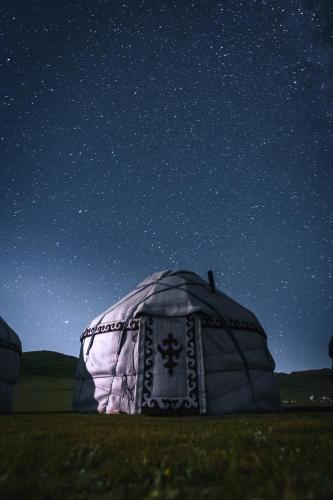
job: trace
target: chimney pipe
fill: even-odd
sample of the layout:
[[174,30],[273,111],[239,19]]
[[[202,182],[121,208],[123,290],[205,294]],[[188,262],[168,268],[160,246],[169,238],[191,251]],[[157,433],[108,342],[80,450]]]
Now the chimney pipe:
[[208,278],[209,284],[213,293],[217,293],[216,292],[215,286],[213,273],[210,269],[208,272]]

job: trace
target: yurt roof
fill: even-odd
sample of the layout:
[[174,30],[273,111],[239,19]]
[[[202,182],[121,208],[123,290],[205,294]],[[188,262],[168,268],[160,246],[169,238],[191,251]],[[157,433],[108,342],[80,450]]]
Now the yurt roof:
[[170,317],[183,316],[191,314],[199,314],[213,317],[222,318],[227,321],[250,324],[256,329],[261,329],[260,324],[253,313],[217,289],[214,291],[208,282],[203,279],[197,274],[190,271],[172,271],[168,270],[155,273],[149,276],[143,281],[131,292],[122,299],[94,319],[85,332],[94,330],[103,326],[111,325],[115,322],[127,322],[143,315]]
[[20,339],[13,329],[8,325],[2,317],[0,317],[0,348],[9,349],[21,353],[22,351],[22,345]]

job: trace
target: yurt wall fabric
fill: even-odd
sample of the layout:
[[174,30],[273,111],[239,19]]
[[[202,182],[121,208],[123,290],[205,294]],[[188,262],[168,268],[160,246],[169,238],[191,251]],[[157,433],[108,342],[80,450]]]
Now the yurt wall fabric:
[[[202,336],[204,353],[206,391],[207,395],[207,405],[208,413],[227,413],[249,411],[271,411],[279,408],[279,396],[273,371],[275,366],[267,347],[264,331],[244,330],[234,329],[233,334],[243,355],[243,359],[236,350],[227,331],[223,327],[218,320],[204,319]],[[246,369],[244,363],[244,358],[246,362]]]
[[20,360],[22,350],[21,341],[17,335],[1,317],[0,319],[0,413],[8,413],[12,410],[13,393],[14,387],[19,378]]
[[133,413],[152,413],[215,414],[248,411],[273,411],[279,408],[279,396],[273,372],[275,367],[273,359],[268,349],[266,334],[255,316],[251,312],[211,286],[197,275],[187,271],[164,271],[150,276],[132,292],[93,321],[81,336],[82,345],[73,405],[76,411],[122,412]]
[[77,374],[76,392],[74,398],[74,409],[81,411],[94,411],[110,413],[118,412],[151,414],[172,411],[195,414],[206,413],[203,360],[201,338],[196,328],[199,323],[199,318],[191,317],[144,317],[130,322],[124,334],[122,322],[109,324],[109,333],[102,332],[103,327],[96,333],[93,345],[88,354],[89,342],[84,342],[92,333],[88,331],[84,340],[80,359],[87,362],[80,362]]
[[[88,332],[83,341],[77,375],[76,391],[74,395],[74,409],[82,411],[97,411],[101,413],[125,412],[134,414],[134,393],[138,369],[138,330],[139,322],[133,322],[124,333],[122,322],[109,323],[109,332],[93,335]],[[93,348],[88,345],[94,337]]]

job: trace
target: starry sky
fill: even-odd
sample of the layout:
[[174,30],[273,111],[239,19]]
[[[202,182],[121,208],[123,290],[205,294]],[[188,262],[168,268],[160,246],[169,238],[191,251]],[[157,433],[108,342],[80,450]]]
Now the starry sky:
[[170,0],[2,0],[0,7],[0,107],[0,314],[21,335],[24,351],[46,349],[79,355],[79,336],[90,321],[153,272],[164,269],[188,269],[204,276],[212,268],[218,288],[255,312],[267,332],[269,345],[280,372],[329,366],[327,343],[333,331],[332,307],[333,165],[332,139],[333,93],[333,5],[331,0]]

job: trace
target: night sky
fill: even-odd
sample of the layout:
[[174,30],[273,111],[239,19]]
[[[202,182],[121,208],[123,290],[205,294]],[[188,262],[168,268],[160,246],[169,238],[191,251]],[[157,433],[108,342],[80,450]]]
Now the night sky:
[[214,270],[217,287],[254,312],[265,328],[278,372],[329,366],[327,343],[333,331],[332,305],[333,167],[332,163],[333,69],[333,3],[329,0],[224,0],[163,0],[2,0],[0,8],[0,77],[1,99],[0,128],[0,279],[0,313],[20,336],[25,350],[47,349],[78,355],[80,334],[91,320],[153,272],[165,269],[188,269],[205,277],[208,269]]

